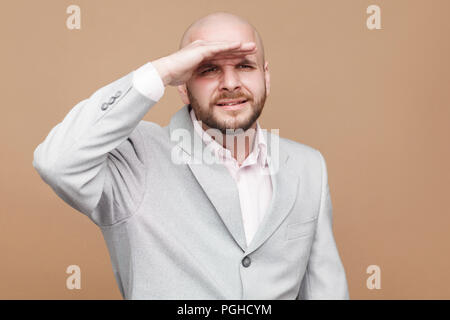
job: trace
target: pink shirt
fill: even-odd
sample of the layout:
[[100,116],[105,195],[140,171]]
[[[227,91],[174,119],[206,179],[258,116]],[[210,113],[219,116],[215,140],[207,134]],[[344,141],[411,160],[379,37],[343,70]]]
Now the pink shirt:
[[195,130],[202,138],[206,145],[213,144],[208,148],[212,148],[215,152],[215,156],[223,159],[223,163],[230,173],[236,182],[239,194],[240,204],[247,245],[250,243],[271,203],[272,195],[272,184],[267,161],[267,145],[263,134],[258,122],[256,132],[253,150],[251,152],[240,166],[235,158],[233,158],[230,151],[218,143],[207,133],[203,129],[199,123],[192,108],[190,114]]

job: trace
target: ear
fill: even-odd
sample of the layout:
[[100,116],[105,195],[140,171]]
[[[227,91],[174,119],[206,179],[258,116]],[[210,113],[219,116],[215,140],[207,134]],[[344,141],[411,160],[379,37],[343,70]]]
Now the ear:
[[268,67],[268,61],[266,61],[265,64],[264,68],[265,74],[266,91],[266,96],[268,96],[270,92],[270,75]]
[[177,89],[181,98],[182,102],[185,104],[190,104],[190,101],[187,92],[186,84],[182,84],[182,85],[177,86]]

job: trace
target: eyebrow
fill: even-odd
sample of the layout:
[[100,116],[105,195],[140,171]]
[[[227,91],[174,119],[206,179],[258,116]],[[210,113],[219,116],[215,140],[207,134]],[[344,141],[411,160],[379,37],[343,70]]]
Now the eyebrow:
[[[218,65],[211,62],[205,62],[205,63],[200,65],[197,69],[198,70],[206,68],[215,67],[219,66]],[[237,63],[238,65],[243,64],[247,64],[255,66],[257,65],[257,63],[253,61],[248,59],[249,58],[244,58]]]
[[257,63],[253,61],[248,59],[249,58],[245,58],[241,60],[239,64],[244,64],[257,65]]

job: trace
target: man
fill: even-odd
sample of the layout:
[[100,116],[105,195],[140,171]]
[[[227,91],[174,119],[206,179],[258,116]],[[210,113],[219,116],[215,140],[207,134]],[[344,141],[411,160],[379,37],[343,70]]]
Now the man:
[[[348,291],[345,273],[335,243],[332,230],[332,210],[325,162],[320,151],[262,130],[257,122],[270,89],[270,76],[261,38],[250,23],[232,14],[220,12],[205,16],[190,26],[183,36],[179,51],[148,63],[125,76],[98,90],[88,98],[78,103],[35,150],[33,165],[42,177],[64,201],[87,216],[100,227],[108,247],[114,272],[122,295],[126,299],[348,299]],[[140,120],[162,96],[167,85],[177,87],[185,105],[172,118],[167,127]]]

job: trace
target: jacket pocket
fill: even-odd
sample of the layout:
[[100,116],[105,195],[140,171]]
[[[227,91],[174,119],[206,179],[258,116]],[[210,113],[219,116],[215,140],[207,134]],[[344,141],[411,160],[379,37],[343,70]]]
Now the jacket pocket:
[[288,224],[287,227],[286,236],[286,240],[290,240],[294,239],[307,237],[313,234],[314,233],[317,217],[313,217],[299,222]]

